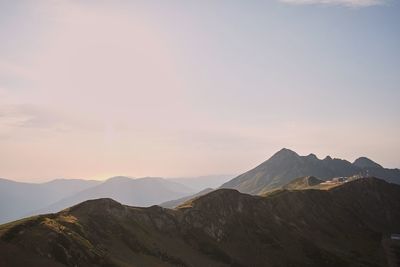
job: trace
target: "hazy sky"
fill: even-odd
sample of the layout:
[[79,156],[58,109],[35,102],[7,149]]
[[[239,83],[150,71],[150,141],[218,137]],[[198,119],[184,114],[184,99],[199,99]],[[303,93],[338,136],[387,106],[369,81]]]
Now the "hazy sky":
[[320,158],[328,155],[353,160],[358,156],[367,156],[388,167],[400,167],[400,3],[396,0],[333,0],[193,1],[189,0],[131,1],[72,1],[62,0],[34,1],[0,0],[0,177],[26,181],[48,180],[52,178],[88,178],[103,179],[114,175],[145,176],[192,176],[212,174],[238,174],[262,162],[282,147],[288,147],[302,154],[316,153]]

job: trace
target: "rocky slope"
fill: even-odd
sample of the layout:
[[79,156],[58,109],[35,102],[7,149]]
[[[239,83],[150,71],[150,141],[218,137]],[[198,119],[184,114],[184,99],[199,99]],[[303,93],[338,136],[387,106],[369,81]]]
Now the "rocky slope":
[[0,252],[0,263],[4,263],[8,266],[26,266],[26,261],[32,259],[32,263],[39,259],[69,266],[331,266],[387,266],[381,243],[382,236],[400,231],[400,187],[375,178],[364,178],[347,183],[329,190],[281,190],[264,197],[247,195],[234,190],[226,189],[217,190],[188,202],[174,210],[166,209],[156,206],[145,208],[124,206],[110,199],[102,199],[87,201],[58,213],[39,216],[0,226],[0,251],[4,251],[4,246],[12,247],[15,255],[25,255],[24,262],[19,265],[23,257],[11,257]]

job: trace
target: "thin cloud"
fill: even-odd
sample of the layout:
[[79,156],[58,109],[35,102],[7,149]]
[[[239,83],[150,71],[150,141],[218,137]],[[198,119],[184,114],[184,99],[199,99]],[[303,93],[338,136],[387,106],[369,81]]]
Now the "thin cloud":
[[28,80],[36,80],[36,73],[35,73],[29,69],[25,68],[19,64],[15,64],[11,62],[5,61],[1,59],[0,60],[0,74],[4,77],[10,77]]
[[337,5],[349,7],[367,7],[372,6],[383,5],[387,3],[389,1],[385,0],[278,0],[281,2],[297,5],[311,5],[315,4],[326,5]]
[[13,105],[2,105],[0,108],[0,122],[3,127],[42,128],[44,129],[60,127],[61,121],[62,123],[62,118],[59,117],[53,112],[48,111],[38,106],[27,104],[17,104]]

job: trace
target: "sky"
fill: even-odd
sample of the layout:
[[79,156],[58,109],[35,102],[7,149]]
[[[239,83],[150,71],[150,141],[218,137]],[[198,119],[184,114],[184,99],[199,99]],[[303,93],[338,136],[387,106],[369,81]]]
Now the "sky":
[[42,181],[58,178],[104,179],[115,175],[173,177],[218,174],[239,174],[259,164],[283,147],[292,149],[303,155],[314,153],[321,158],[327,155],[352,161],[360,156],[366,156],[387,167],[400,168],[400,2],[396,0],[255,0],[246,1],[220,0],[91,1],[44,0],[30,1],[0,0],[0,177],[22,181]]

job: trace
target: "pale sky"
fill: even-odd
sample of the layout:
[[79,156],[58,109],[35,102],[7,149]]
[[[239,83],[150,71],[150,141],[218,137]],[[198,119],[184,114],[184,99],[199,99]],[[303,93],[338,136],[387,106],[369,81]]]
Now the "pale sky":
[[104,179],[115,175],[168,177],[242,173],[265,160],[283,146],[302,154],[316,153],[321,159],[327,155],[352,160],[359,156],[366,156],[387,167],[400,167],[400,3],[396,0],[314,0],[210,1],[174,0],[134,1],[0,0],[0,177],[22,181],[41,181],[58,178]]

